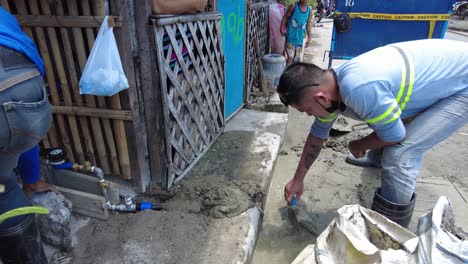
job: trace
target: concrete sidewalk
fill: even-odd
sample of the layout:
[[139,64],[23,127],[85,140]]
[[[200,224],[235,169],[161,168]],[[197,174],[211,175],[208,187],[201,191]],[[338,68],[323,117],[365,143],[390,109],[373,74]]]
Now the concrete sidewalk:
[[[276,113],[243,109],[227,122],[224,132],[217,141],[205,155],[191,170],[186,179],[182,180],[181,185],[184,181],[190,182],[192,178],[201,178],[212,175],[225,179],[228,184],[232,181],[252,182],[257,185],[265,194],[270,183],[274,166],[286,131],[287,119],[288,115],[283,113]],[[246,212],[237,216],[219,219],[206,231],[211,234],[210,239],[209,255],[204,259],[202,263],[249,263],[252,258],[261,221],[261,210],[263,203],[263,198],[257,205]],[[226,191],[221,187],[216,192]],[[214,230],[223,230],[223,232],[218,232]]]
[[[329,140],[319,157],[310,170],[305,180],[305,190],[300,202],[312,215],[316,220],[316,228],[322,232],[334,217],[337,209],[347,204],[360,204],[366,206],[370,206],[374,191],[380,184],[380,169],[365,169],[347,164],[344,160],[347,154],[347,142],[351,139],[366,135],[370,131],[358,131],[342,137]],[[315,243],[315,236],[303,230],[297,230],[288,222],[285,208],[286,204],[283,197],[283,190],[285,185],[293,176],[306,138],[313,118],[290,108],[286,137],[276,164],[272,181],[267,198],[262,226],[262,231],[259,237],[253,263],[258,264],[291,263],[306,245]],[[468,126],[466,126],[444,142],[436,147],[426,155],[423,169],[419,177],[417,189],[418,198],[410,229],[414,232],[419,218],[425,211],[433,208],[439,196],[447,196],[453,204],[456,224],[468,231],[468,205],[468,162],[466,158],[468,154]],[[322,61],[324,51],[329,49],[332,23],[326,20],[323,27],[313,28],[313,44],[305,51],[305,60],[326,68],[329,61]],[[334,61],[334,67],[342,62]]]
[[449,21],[448,29],[456,31],[468,32],[468,18],[465,18],[465,20],[460,20],[457,16],[453,16]]
[[[66,262],[50,262],[55,263],[202,263],[210,264],[221,263],[250,263],[259,229],[264,197],[271,178],[273,169],[285,132],[288,115],[283,113],[273,113],[242,109],[226,125],[224,132],[191,170],[173,189],[174,197],[162,204],[164,211],[145,211],[137,213],[113,213],[108,221],[92,219],[78,232],[77,241],[70,254],[61,255],[52,251],[51,259],[67,258]],[[142,199],[158,203],[157,197],[149,191]]]

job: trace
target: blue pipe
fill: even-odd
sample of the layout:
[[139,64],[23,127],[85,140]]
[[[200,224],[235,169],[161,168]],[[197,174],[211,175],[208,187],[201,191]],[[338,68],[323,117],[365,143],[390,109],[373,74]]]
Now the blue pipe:
[[66,162],[58,165],[51,165],[54,169],[58,170],[63,169],[72,169],[73,165],[74,164],[70,162]]

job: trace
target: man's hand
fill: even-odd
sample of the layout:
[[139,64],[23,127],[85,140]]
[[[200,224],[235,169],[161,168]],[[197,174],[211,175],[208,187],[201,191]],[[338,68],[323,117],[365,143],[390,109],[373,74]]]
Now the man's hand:
[[363,148],[359,141],[351,141],[349,144],[349,149],[352,155],[356,158],[361,158],[365,156],[366,154],[367,149]]
[[299,163],[293,178],[286,185],[284,189],[284,198],[289,204],[293,197],[296,196],[296,199],[299,200],[304,190],[304,186],[303,184],[304,178],[307,172],[320,153],[324,140],[320,138],[316,137],[309,133],[306,141],[304,147]]
[[31,198],[34,193],[44,192],[49,191],[56,191],[55,186],[49,184],[41,180],[40,180],[35,183],[31,184],[29,184],[23,183],[23,191],[27,197]]
[[361,139],[355,141],[351,141],[349,144],[349,149],[352,155],[356,158],[361,158],[365,156],[366,155],[366,151],[372,149],[382,149],[382,148],[396,144],[404,140],[404,137],[402,140],[395,142],[385,142],[381,140],[380,139],[375,132],[374,132]]
[[284,192],[284,197],[287,202],[290,203],[293,197],[296,196],[296,199],[299,200],[304,190],[304,185],[302,180],[296,180],[293,178],[285,185]]

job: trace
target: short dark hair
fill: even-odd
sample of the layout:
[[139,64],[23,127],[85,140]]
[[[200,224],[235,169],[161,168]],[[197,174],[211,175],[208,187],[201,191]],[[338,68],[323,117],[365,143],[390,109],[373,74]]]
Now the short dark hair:
[[325,75],[326,70],[321,69],[321,68],[314,64],[306,63],[302,62],[298,62],[290,65],[285,69],[280,78],[279,83],[277,87],[277,91],[279,95],[282,100],[283,104],[288,105],[298,103],[300,98],[302,98],[303,91],[305,87],[310,86],[318,86],[322,81]]

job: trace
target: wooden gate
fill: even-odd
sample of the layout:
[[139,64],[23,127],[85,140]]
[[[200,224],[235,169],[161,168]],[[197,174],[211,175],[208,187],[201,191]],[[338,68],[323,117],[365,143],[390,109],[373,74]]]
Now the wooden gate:
[[257,3],[251,5],[248,11],[247,33],[246,56],[246,65],[245,69],[246,83],[245,87],[247,88],[246,97],[249,102],[252,94],[258,94],[261,92],[259,88],[259,72],[257,60],[257,55],[255,51],[254,40],[257,40],[260,48],[260,58],[264,55],[269,46],[269,8],[269,2],[263,2]]
[[221,34],[220,25],[221,13],[202,13],[204,14],[171,17],[161,16],[152,18],[157,53],[157,57],[160,76],[160,84],[163,101],[163,112],[165,124],[168,175],[167,188],[182,178],[188,171],[203,155],[220,134],[224,126],[224,80],[224,57],[221,47]]

